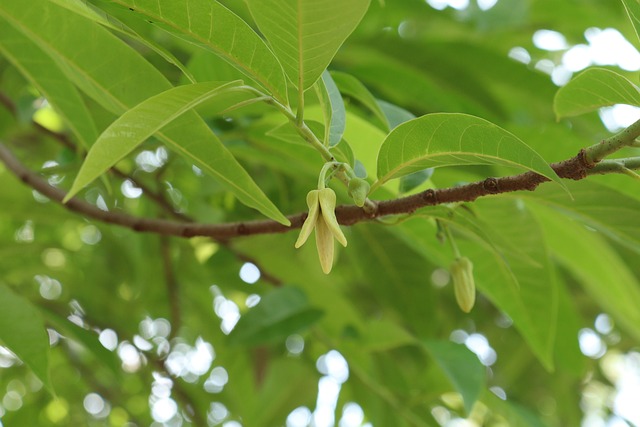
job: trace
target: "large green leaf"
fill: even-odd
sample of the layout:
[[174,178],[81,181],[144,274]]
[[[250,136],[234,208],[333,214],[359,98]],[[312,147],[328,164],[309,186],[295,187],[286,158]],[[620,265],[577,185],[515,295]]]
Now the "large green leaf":
[[[75,181],[65,200],[69,199],[81,189],[110,168],[148,138],[165,127],[174,120],[200,104],[226,91],[242,91],[241,82],[237,81],[228,83],[210,82],[177,87],[147,99],[122,115],[103,132],[89,152]],[[207,141],[193,141],[189,144],[171,144],[171,147],[226,184],[242,202],[257,209],[266,215],[284,224],[290,223],[268,199],[261,200],[261,192],[247,173],[223,145],[213,146]],[[208,163],[202,160],[208,158]]]
[[154,41],[146,38],[114,17],[109,15],[102,10],[89,4],[86,0],[49,0],[82,16],[98,23],[108,28],[116,31],[124,35],[132,38],[146,46],[154,51],[170,63],[173,64],[182,71],[187,78],[192,82],[196,81],[185,65],[170,52],[170,51]]
[[458,113],[438,113],[423,116],[407,122],[397,127],[387,136],[380,149],[378,156],[378,181],[373,187],[377,187],[390,179],[396,178],[431,167],[458,165],[467,165],[490,164],[507,166],[532,171],[564,186],[560,179],[542,157],[514,135],[492,123],[476,117]]
[[636,303],[640,300],[640,284],[629,268],[620,257],[599,234],[587,229],[580,224],[549,209],[541,203],[536,210],[536,215],[541,218],[545,235],[554,256],[580,283],[596,302],[624,328],[626,332],[636,339],[640,339],[640,312]]
[[289,286],[279,288],[264,295],[258,305],[253,308],[241,318],[229,336],[229,342],[233,344],[256,345],[273,342],[284,341],[289,335],[303,331],[319,320],[323,312],[310,306],[305,294],[301,289]]
[[0,3],[0,14],[15,28],[36,44],[55,61],[73,83],[107,110],[118,115],[145,99],[171,87],[170,83],[138,53],[102,27],[75,14],[70,14],[67,10],[45,0],[35,0],[26,4],[17,0],[8,0]]
[[12,27],[8,22],[0,17],[0,53],[8,59],[38,90],[54,107],[59,114],[64,118],[66,123],[87,150],[99,135],[91,115],[78,91],[66,77],[55,62],[39,47],[26,36]]
[[215,53],[261,84],[282,102],[288,103],[286,81],[279,62],[263,41],[248,24],[217,1],[203,0],[113,0],[118,4],[131,8],[136,13],[142,14],[170,31]]
[[[130,47],[98,25],[44,0],[35,0],[25,5],[17,0],[9,0],[0,3],[0,14],[15,28],[39,46],[57,62],[73,82],[107,109],[119,115],[145,100],[172,87],[163,75]],[[163,141],[203,169],[217,178],[244,203],[283,223],[287,221],[246,172],[232,157],[202,119],[194,112],[188,111],[175,120],[158,135]],[[240,183],[233,182],[242,176]]]
[[470,414],[473,407],[480,395],[485,385],[486,379],[486,369],[480,362],[477,356],[474,354],[463,345],[447,341],[425,341],[423,345],[435,360],[447,376],[457,391],[462,395],[466,412]]
[[49,341],[41,314],[32,304],[22,297],[16,294],[5,285],[0,284],[0,329],[0,340],[27,365],[46,386],[50,390],[52,390],[48,369]]
[[323,73],[344,41],[354,30],[368,9],[370,0],[351,0],[346,2],[341,0],[247,0],[253,17],[280,60],[289,79],[302,91],[308,89]]
[[594,68],[584,71],[558,90],[554,100],[554,110],[558,118],[574,116],[593,111],[599,108],[616,104],[626,104],[640,107],[640,88],[623,76],[611,70],[599,68]]

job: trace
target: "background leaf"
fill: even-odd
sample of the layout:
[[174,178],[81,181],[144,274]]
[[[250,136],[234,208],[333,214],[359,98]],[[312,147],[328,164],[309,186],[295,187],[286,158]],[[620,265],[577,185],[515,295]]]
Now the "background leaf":
[[260,302],[246,314],[240,320],[229,336],[229,343],[234,344],[255,345],[283,341],[290,335],[304,331],[320,319],[323,315],[322,311],[310,307],[304,292],[296,287],[287,286],[274,290],[263,296]]
[[366,86],[355,77],[344,72],[332,71],[331,75],[341,93],[354,99],[370,110],[381,123],[387,131],[389,128],[389,123],[387,117],[375,98],[366,87]]
[[581,73],[564,86],[559,89],[554,100],[554,110],[558,118],[574,116],[593,111],[599,108],[616,104],[626,104],[634,106],[640,105],[640,89],[633,83],[623,76],[611,70],[599,68],[591,68]]
[[633,0],[621,0],[624,6],[628,16],[632,23],[635,31],[636,36],[640,41],[640,5],[637,1]]
[[610,187],[591,181],[568,182],[568,187],[574,197],[573,201],[567,199],[565,194],[547,186],[534,194],[536,203],[551,207],[559,213],[566,215],[581,222],[585,225],[597,230],[606,236],[640,254],[640,225],[635,218],[635,213],[640,207],[640,200],[625,195]]
[[42,317],[39,311],[24,298],[16,294],[5,285],[0,283],[0,310],[3,314],[0,318],[0,340],[26,364],[30,367],[36,375],[45,385],[49,391],[53,391],[48,370],[49,366],[49,341]]
[[584,228],[580,224],[565,217],[560,216],[546,208],[536,210],[536,214],[544,220],[544,232],[554,256],[578,279],[587,292],[600,302],[605,310],[618,321],[631,336],[640,337],[640,314],[635,303],[640,297],[640,283],[616,252],[597,234]]
[[92,117],[77,89],[72,85],[58,66],[46,53],[23,34],[16,30],[4,19],[0,18],[0,53],[14,64],[47,99],[65,120],[65,124],[71,129],[86,150],[96,140],[98,133]]
[[336,85],[328,71],[324,71],[322,75],[321,79],[317,80],[316,85],[317,93],[323,109],[325,128],[324,140],[325,145],[332,147],[338,144],[342,138],[345,129],[346,121],[346,115],[345,108],[342,97]]
[[475,354],[474,354],[463,345],[445,341],[425,341],[423,344],[426,349],[432,356],[448,377],[455,388],[463,397],[466,414],[470,414],[475,402],[478,400],[485,385],[486,377],[485,367],[480,362]]

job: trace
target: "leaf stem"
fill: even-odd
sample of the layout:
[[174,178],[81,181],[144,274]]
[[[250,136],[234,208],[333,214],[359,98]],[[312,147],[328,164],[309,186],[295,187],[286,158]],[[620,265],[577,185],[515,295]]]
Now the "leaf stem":
[[454,254],[455,258],[457,259],[461,257],[461,254],[457,245],[453,237],[449,227],[441,222],[440,221],[440,225],[444,232],[446,237],[449,242]]
[[629,158],[610,159],[606,159],[601,161],[591,169],[589,170],[589,174],[623,173],[627,174],[627,171],[640,169],[640,157],[627,157]]

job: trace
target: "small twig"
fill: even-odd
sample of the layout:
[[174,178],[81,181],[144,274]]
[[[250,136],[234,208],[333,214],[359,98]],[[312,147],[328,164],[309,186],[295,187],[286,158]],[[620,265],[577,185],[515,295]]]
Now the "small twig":
[[177,332],[181,327],[181,318],[179,286],[174,273],[169,237],[165,235],[160,235],[160,247],[162,264],[167,290],[167,296],[170,308],[171,325],[172,325],[170,338],[174,338]]
[[11,98],[10,98],[5,94],[1,92],[0,93],[0,104],[1,104],[15,117],[17,117],[18,112],[15,104]]

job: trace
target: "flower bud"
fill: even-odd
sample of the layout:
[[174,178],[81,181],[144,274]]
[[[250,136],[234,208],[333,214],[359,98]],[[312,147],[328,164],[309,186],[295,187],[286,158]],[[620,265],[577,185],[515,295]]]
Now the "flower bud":
[[455,296],[457,302],[461,310],[467,313],[471,311],[475,303],[475,285],[473,275],[473,263],[466,257],[460,257],[454,261],[450,268],[450,271],[453,283]]
[[350,180],[348,186],[349,195],[353,198],[355,204],[359,207],[363,206],[370,189],[370,184],[365,180],[357,177]]

